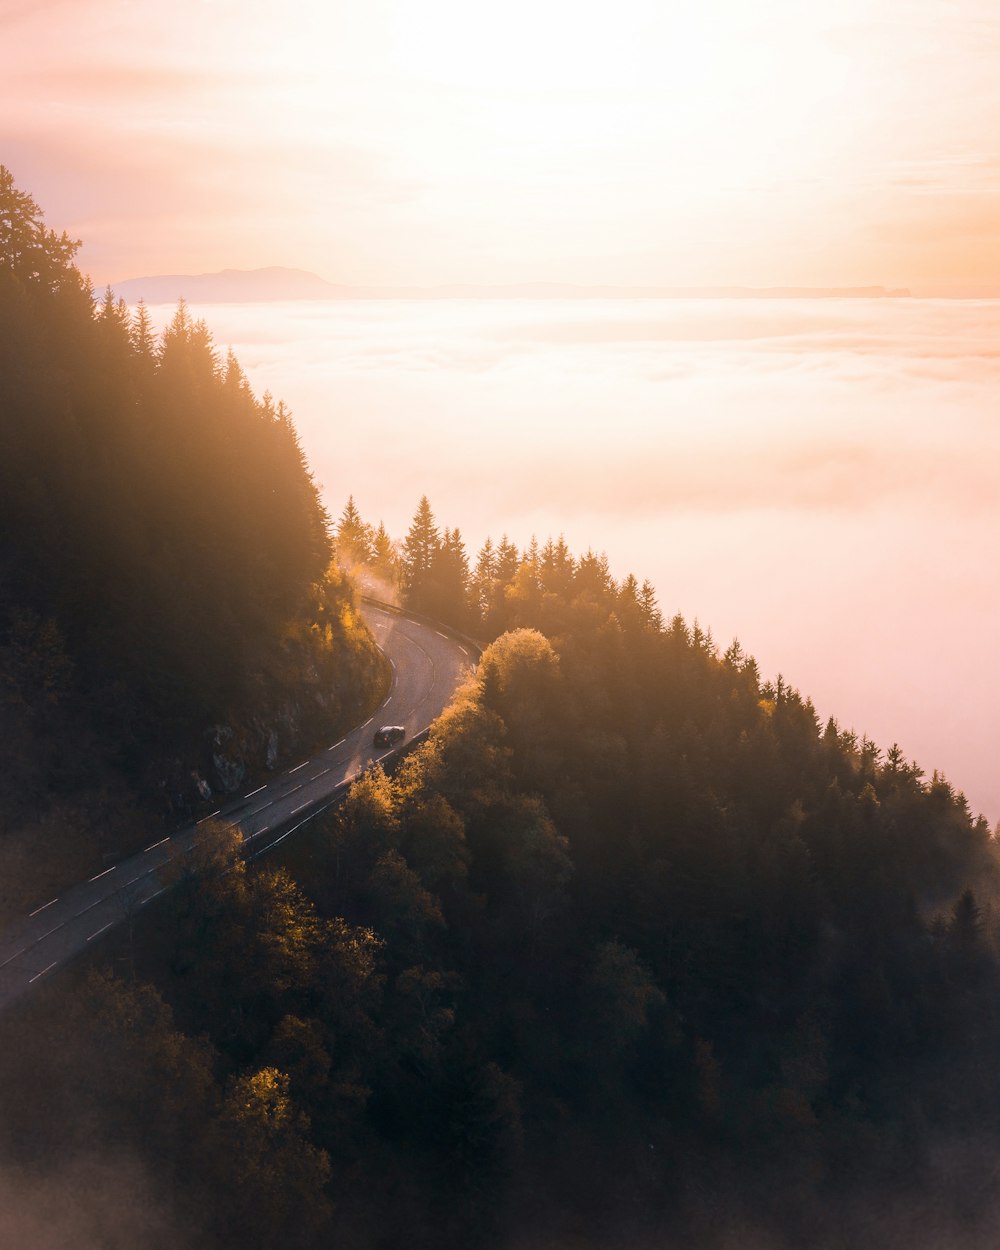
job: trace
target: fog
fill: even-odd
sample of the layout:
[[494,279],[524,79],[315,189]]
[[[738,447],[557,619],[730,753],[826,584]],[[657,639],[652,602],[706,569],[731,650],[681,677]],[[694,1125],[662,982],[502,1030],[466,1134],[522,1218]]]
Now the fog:
[[155,1189],[137,1161],[125,1153],[77,1157],[73,1161],[19,1168],[10,1163],[0,1168],[0,1245],[15,1250],[128,1250],[166,1250],[192,1244],[191,1229],[171,1213],[167,1201]]
[[[1000,523],[1000,428],[996,416],[1000,361],[1000,302],[891,300],[492,301],[438,300],[192,306],[222,349],[231,344],[258,395],[267,389],[291,408],[307,456],[334,517],[352,492],[363,516],[402,537],[421,494],[427,493],[440,525],[460,526],[471,557],[485,536],[506,533],[519,544],[562,532],[574,551],[605,550],[617,577],[631,571],[654,582],[664,614],[697,618],[723,647],[736,636],[770,677],[779,673],[813,699],[819,712],[887,746],[895,741],[928,772],[939,770],[993,822],[1000,816],[1000,791],[992,742],[1000,679],[992,648],[1000,633],[1000,596],[995,569]],[[154,306],[152,316],[162,326],[174,310]]]

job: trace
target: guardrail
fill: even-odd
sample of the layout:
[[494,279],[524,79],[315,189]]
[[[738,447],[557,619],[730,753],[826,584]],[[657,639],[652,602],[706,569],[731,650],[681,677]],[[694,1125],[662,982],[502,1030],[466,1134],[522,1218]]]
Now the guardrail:
[[[292,826],[287,829],[277,838],[258,849],[252,846],[253,839],[262,835],[256,834],[245,838],[245,845],[249,858],[253,860],[273,849],[293,833],[330,809],[340,805],[346,798],[350,789],[372,766],[341,782],[325,799],[316,800],[317,805]],[[401,763],[408,754],[428,740],[430,731],[429,727],[412,736],[407,742],[385,754],[378,762],[385,771],[390,771]],[[237,828],[239,822],[233,822]]]
[[[344,801],[351,787],[367,770],[363,769],[351,777],[346,778],[314,803],[295,823],[285,827],[279,825],[255,834],[244,834],[244,854],[252,860],[272,850],[303,826]],[[23,984],[16,982],[5,990],[6,997],[0,1007],[8,1005],[36,981],[80,956],[94,939],[122,922],[125,916],[116,914],[102,928],[37,972]],[[134,856],[106,867],[92,881],[156,850],[175,837],[182,837],[187,844],[181,853],[186,855],[199,841],[197,825],[217,816],[229,828],[239,828],[239,819],[233,819],[238,809],[225,813],[220,809],[192,825],[176,831]],[[141,871],[138,875],[121,887],[121,892],[141,880],[150,880],[151,893],[135,893],[127,904],[127,914],[131,917],[166,892],[166,887],[159,875],[163,864],[158,863]],[[429,625],[472,649],[479,656],[483,650],[478,641],[448,626],[416,613],[364,596],[366,601],[383,610],[423,625]],[[5,959],[0,967],[10,964],[38,946],[54,933],[95,908],[110,903],[117,905],[118,893],[103,895],[46,932],[31,938],[25,932],[25,945]],[[378,763],[390,770],[395,769],[410,752],[419,748],[429,737],[430,728],[427,727],[381,757]],[[62,900],[54,899],[29,914],[27,921]],[[257,841],[277,829],[279,836],[265,843]],[[71,889],[71,895],[83,886]]]
[[[445,623],[420,613],[388,603],[371,595],[359,594],[359,599],[382,611],[442,631],[461,643],[470,647],[480,657],[485,647],[480,641]],[[245,839],[252,858],[267,853],[304,825],[343,802],[350,788],[363,774],[365,769],[351,778],[345,779],[324,800],[317,800],[317,806],[273,841],[255,851],[252,846],[254,835]],[[382,757],[379,762],[388,771],[398,766],[407,755],[428,740],[430,731],[428,726]]]

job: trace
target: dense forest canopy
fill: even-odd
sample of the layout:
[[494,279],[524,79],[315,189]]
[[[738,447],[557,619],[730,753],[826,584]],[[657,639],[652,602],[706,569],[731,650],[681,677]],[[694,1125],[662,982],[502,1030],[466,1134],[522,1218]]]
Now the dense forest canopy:
[[944,780],[817,717],[810,703],[782,680],[766,681],[736,643],[721,655],[708,633],[677,618],[664,623],[653,597],[631,578],[614,584],[601,557],[575,557],[558,541],[518,555],[501,583],[493,566],[490,604],[518,619],[485,647],[479,665],[423,743],[391,774],[370,770],[285,864],[244,864],[233,830],[209,824],[195,862],[177,862],[157,931],[119,949],[117,970],[83,979],[73,998],[73,1042],[43,1062],[55,1110],[44,1118],[24,1091],[32,1031],[66,1004],[54,994],[12,1033],[0,1080],[6,1139],[72,1161],[85,1141],[64,1124],[96,1125],[125,1147],[167,1230],[143,1228],[144,1245],[230,1246],[605,1247],[909,1245],[921,1250],[993,1244],[1000,1095],[992,1061],[1000,1040],[996,841]]
[[[272,732],[282,754],[308,740],[320,719],[327,725],[349,719],[374,692],[380,664],[355,611],[351,591],[331,560],[330,527],[287,409],[268,395],[257,400],[233,354],[221,357],[205,324],[193,320],[182,302],[162,336],[156,335],[142,304],[133,312],[109,290],[97,301],[73,261],[78,243],[45,227],[40,208],[0,166],[0,658],[3,664],[0,718],[6,740],[18,744],[0,790],[5,800],[7,830],[44,809],[46,789],[78,793],[91,774],[104,786],[123,771],[128,784],[185,801],[196,769],[215,787],[227,784],[211,761],[228,742],[234,758],[223,763],[235,775],[263,765]],[[93,747],[85,769],[68,766],[85,738]],[[50,768],[40,776],[32,764],[47,754]]]
[[[526,548],[489,538],[471,561],[458,528],[440,528],[426,497],[401,541],[363,520],[351,498],[332,533],[339,564],[412,608],[480,638],[482,660],[428,736],[389,773],[374,767],[277,862],[244,862],[238,830],[208,821],[196,851],[174,859],[156,921],[131,927],[74,980],[50,980],[24,1011],[5,1017],[0,1079],[0,1181],[22,1196],[0,1220],[12,1245],[52,1238],[51,1192],[72,1200],[74,1244],[199,1250],[344,1247],[704,1247],[993,1246],[1000,1202],[998,855],[994,835],[944,779],[817,716],[809,699],[697,625],[663,617],[652,587],[554,539]],[[48,786],[55,774],[41,742],[59,708],[89,708],[124,757],[301,682],[305,656],[348,702],[374,663],[342,572],[328,570],[329,529],[286,412],[252,395],[234,359],[219,360],[207,329],[180,307],[162,339],[109,294],[96,304],[73,266],[74,241],[55,236],[5,173],[0,183],[0,363],[4,722]]]

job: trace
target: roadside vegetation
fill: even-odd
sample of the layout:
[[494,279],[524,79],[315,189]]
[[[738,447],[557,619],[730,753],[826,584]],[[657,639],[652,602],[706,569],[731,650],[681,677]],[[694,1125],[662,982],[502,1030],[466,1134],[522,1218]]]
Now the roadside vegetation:
[[[276,862],[242,860],[238,833],[210,822],[196,854],[171,866],[174,887],[143,918],[0,1021],[0,1193],[0,1242],[55,1245],[58,1219],[75,1245],[316,1250],[332,1246],[539,1250],[692,1247],[994,1246],[1000,1200],[998,861],[996,835],[944,778],[817,715],[808,698],[693,622],[663,618],[649,583],[612,579],[605,559],[552,540],[519,550],[504,537],[469,561],[458,529],[440,531],[426,498],[400,543],[346,507],[333,532],[340,565],[369,570],[402,602],[480,637],[486,645],[475,674],[396,772],[368,771],[339,808],[318,819],[296,875]],[[57,363],[17,373],[15,352],[0,359],[13,399],[3,422],[5,646],[4,728],[19,745],[2,801],[16,824],[24,779],[45,812],[84,810],[95,762],[130,796],[139,792],[146,757],[170,762],[207,725],[237,725],[277,692],[328,672],[340,704],[320,704],[324,716],[346,715],[377,672],[341,572],[331,572],[326,523],[285,413],[255,398],[182,309],[159,347],[136,346],[137,322],[109,298],[95,311],[61,241],[42,234],[56,277],[11,269],[0,289],[7,329]],[[247,501],[261,490],[286,502],[261,522]],[[240,562],[241,524],[257,526]],[[100,350],[119,363],[88,373]]]
[[[619,1246],[892,1244],[989,1246],[998,1184],[991,1158],[1000,1140],[1000,1092],[991,1061],[1000,1039],[996,841],[944,779],[816,717],[810,702],[780,679],[768,682],[736,644],[722,654],[701,629],[620,614],[618,593],[571,579],[545,603],[559,632],[523,624],[492,641],[467,685],[395,774],[366,773],[339,810],[318,821],[294,879],[285,866],[243,863],[231,831],[215,828],[198,866],[178,865],[178,884],[130,948],[121,937],[106,970],[82,979],[73,995],[71,1038],[39,1062],[29,1038],[67,1004],[54,984],[11,1030],[0,1090],[9,1149],[23,1140],[73,1156],[64,1124],[86,1124],[93,1140],[123,1142],[160,1210],[185,1212],[185,1246],[350,1246]],[[41,1119],[26,1079],[28,1063],[53,1094]]]
[[253,395],[234,356],[221,357],[205,324],[194,322],[182,303],[164,334],[156,337],[143,306],[132,312],[109,292],[98,302],[74,262],[77,242],[46,228],[38,204],[0,167],[0,732],[6,748],[0,783],[0,915],[38,901],[52,879],[71,880],[106,855],[121,854],[154,827],[185,818],[209,789],[217,793],[303,752],[321,736],[349,726],[375,698],[384,674],[345,577],[333,561],[328,521],[284,405]]

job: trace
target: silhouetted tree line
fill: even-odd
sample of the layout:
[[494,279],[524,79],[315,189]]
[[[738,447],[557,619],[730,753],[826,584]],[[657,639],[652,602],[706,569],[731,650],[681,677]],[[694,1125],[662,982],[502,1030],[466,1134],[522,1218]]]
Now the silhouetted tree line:
[[332,562],[330,528],[287,409],[267,395],[257,400],[232,352],[222,359],[204,323],[193,320],[182,301],[163,335],[155,335],[144,305],[133,312],[109,290],[98,303],[73,261],[78,242],[46,229],[36,202],[0,166],[0,657],[4,662],[3,717],[30,735],[29,721],[47,720],[48,736],[60,738],[56,704],[78,714],[137,776],[148,766],[148,781],[163,780],[175,756],[185,767],[204,762],[203,733],[211,724],[244,725],[255,716],[263,728],[284,714],[282,737],[287,746],[288,703],[306,691],[293,720],[348,718],[376,685],[378,665],[369,637],[353,612],[351,591]]
[[[83,977],[70,997],[57,980],[2,1022],[0,1148],[13,1177],[49,1178],[65,1202],[74,1191],[58,1179],[81,1160],[107,1162],[108,1211],[137,1183],[146,1213],[141,1237],[102,1236],[95,1244],[245,1248],[692,1245],[989,1245],[998,1198],[1000,988],[994,911],[999,870],[994,836],[946,781],[828,721],[782,679],[766,680],[736,642],[723,654],[700,626],[662,618],[650,585],[612,579],[603,556],[574,557],[560,539],[523,550],[488,540],[470,566],[459,530],[440,530],[425,498],[401,544],[364,524],[351,500],[335,531],[342,563],[382,564],[412,606],[493,639],[465,688],[393,775],[371,770],[315,829],[297,870],[241,861],[239,834],[208,822],[198,849],[174,863],[158,926],[122,936],[117,969]],[[126,755],[159,734],[176,743],[195,725],[301,679],[305,660],[359,674],[371,653],[338,574],[326,578],[327,525],[285,410],[253,397],[234,360],[219,362],[207,331],[181,307],[162,339],[109,295],[96,309],[65,237],[57,237],[0,170],[0,583],[3,589],[3,726],[24,730],[84,697],[101,732]]]
[[660,629],[663,623],[652,584],[629,574],[619,583],[611,576],[606,556],[589,551],[579,559],[572,555],[563,537],[540,544],[536,538],[521,552],[505,533],[497,543],[488,536],[471,565],[459,528],[440,530],[427,497],[423,495],[404,540],[393,542],[380,521],[377,528],[363,520],[351,496],[335,526],[335,543],[340,560],[350,570],[361,566],[376,573],[381,581],[398,592],[405,606],[488,640],[508,630],[530,626],[558,636],[580,612],[612,610],[625,629],[645,628]]
[[[159,939],[141,954],[140,970],[158,989],[101,978],[85,986],[73,1022],[91,1060],[83,1112],[38,1124],[12,1059],[0,1090],[10,1140],[41,1141],[93,1116],[110,1082],[116,1139],[128,1142],[191,1221],[193,1246],[565,1246],[743,1244],[755,1238],[786,1246],[985,1244],[998,1195],[1000,984],[994,916],[999,861],[991,832],[944,779],[817,716],[810,702],[780,678],[768,682],[736,642],[722,655],[705,630],[624,606],[600,559],[565,555],[563,593],[505,597],[560,622],[557,636],[525,625],[498,637],[423,745],[390,776],[373,769],[313,834],[296,882],[286,869],[242,864],[233,832],[211,826],[194,862],[178,864]],[[508,585],[525,587],[523,559]],[[177,1056],[164,1094],[165,1056]]]

